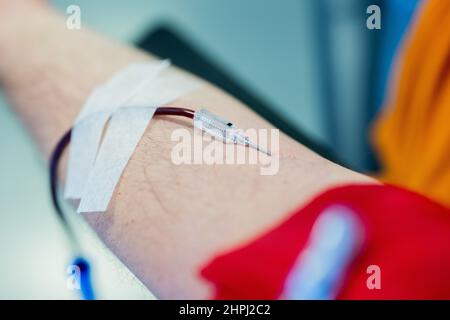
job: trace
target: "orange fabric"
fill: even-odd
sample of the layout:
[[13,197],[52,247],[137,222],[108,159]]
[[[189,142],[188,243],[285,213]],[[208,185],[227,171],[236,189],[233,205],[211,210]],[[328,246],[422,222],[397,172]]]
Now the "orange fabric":
[[383,113],[376,123],[374,134],[374,140],[383,168],[381,180],[415,190],[450,207],[450,23],[450,1],[434,0],[424,1],[409,36],[404,43],[403,52],[397,64],[394,87]]

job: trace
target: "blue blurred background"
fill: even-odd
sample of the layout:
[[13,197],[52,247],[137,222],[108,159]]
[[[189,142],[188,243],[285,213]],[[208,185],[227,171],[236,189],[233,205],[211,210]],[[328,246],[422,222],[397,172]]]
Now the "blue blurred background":
[[[161,30],[173,32],[211,64],[223,71],[246,93],[263,103],[268,117],[276,116],[279,122],[324,148],[332,156],[353,169],[364,171],[377,170],[376,161],[373,157],[368,139],[370,125],[380,109],[385,99],[389,73],[396,54],[417,6],[417,0],[228,0],[136,0],[132,1],[80,0],[58,0],[52,2],[64,14],[70,4],[80,5],[82,23],[120,41],[151,47],[152,35]],[[66,288],[66,268],[71,258],[63,232],[50,205],[46,166],[19,121],[0,96],[0,130],[2,155],[0,162],[0,298],[77,298],[79,294]],[[152,298],[151,294],[98,240],[78,218],[77,227],[95,267],[95,284],[99,298]],[[370,30],[366,28],[367,7],[373,4],[381,6],[382,30]],[[255,102],[254,108],[257,112],[259,104]]]

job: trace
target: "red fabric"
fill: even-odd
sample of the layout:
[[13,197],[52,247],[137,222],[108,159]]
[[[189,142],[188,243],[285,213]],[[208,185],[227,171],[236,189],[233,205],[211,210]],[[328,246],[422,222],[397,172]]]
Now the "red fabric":
[[[372,185],[350,185],[329,190],[316,198],[306,206],[298,210],[287,220],[254,241],[232,251],[217,257],[202,270],[201,274],[216,286],[216,299],[275,299],[281,296],[286,278],[308,239],[311,228],[319,214],[330,205],[339,204],[347,206],[355,212],[363,223],[365,231],[365,239],[363,247],[356,259],[351,263],[338,298],[343,299],[450,299],[450,210],[418,194],[394,186]],[[368,265],[378,265],[381,270],[381,290],[368,290],[366,283],[368,278],[367,269]]]

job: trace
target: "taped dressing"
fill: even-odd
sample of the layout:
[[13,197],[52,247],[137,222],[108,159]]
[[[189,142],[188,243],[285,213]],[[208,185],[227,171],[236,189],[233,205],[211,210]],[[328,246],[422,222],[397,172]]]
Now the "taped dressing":
[[107,210],[107,206],[122,173],[132,154],[154,114],[155,108],[148,107],[146,108],[127,108],[119,110],[113,114],[108,126],[105,136],[94,165],[90,173],[82,195],[79,207],[77,212],[102,212]]
[[181,74],[176,74],[166,70],[170,64],[166,61],[138,64],[129,66],[115,76],[104,85],[96,88],[86,102],[75,122],[72,133],[66,184],[65,189],[65,197],[71,199],[80,199],[80,204],[77,211],[81,213],[106,211],[115,188],[127,164],[153,116],[156,108],[175,100],[182,95],[198,87],[199,82]]
[[155,77],[170,65],[168,61],[143,64],[134,64],[129,66],[109,80],[105,85],[95,88],[87,100],[76,120],[73,127],[71,139],[72,141],[69,154],[67,177],[64,196],[68,199],[80,199],[85,186],[86,180],[93,166],[103,132],[106,124],[113,112],[132,98],[139,95],[150,83]]

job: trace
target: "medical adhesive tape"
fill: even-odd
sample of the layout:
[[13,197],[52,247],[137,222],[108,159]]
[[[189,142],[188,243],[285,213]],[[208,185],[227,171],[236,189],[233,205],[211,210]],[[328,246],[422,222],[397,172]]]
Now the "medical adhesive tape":
[[115,188],[127,164],[153,116],[156,108],[173,101],[185,94],[199,87],[200,83],[185,75],[167,70],[170,65],[168,60],[140,64],[134,64],[127,67],[112,78],[105,84],[94,89],[73,125],[66,182],[64,194],[65,198],[79,200],[78,213],[99,212],[106,211]]

